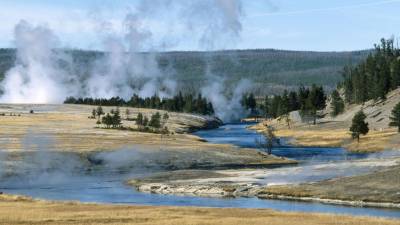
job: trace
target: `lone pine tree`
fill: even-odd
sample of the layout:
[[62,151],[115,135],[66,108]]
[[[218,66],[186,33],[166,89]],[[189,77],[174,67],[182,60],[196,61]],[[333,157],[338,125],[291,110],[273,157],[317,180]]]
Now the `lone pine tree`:
[[398,132],[400,132],[400,102],[393,108],[392,112],[392,116],[390,117],[391,123],[390,121],[390,126],[393,126],[398,127]]
[[352,138],[357,139],[358,143],[360,139],[360,135],[366,135],[369,131],[368,124],[369,123],[365,122],[366,116],[362,110],[355,114],[355,115],[352,120],[352,124],[350,128],[350,130],[352,133]]

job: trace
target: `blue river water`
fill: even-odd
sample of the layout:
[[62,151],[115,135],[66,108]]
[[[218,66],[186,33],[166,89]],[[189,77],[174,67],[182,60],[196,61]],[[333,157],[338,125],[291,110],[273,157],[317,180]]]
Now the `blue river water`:
[[[334,161],[343,160],[360,159],[368,157],[368,154],[351,153],[342,148],[326,148],[292,147],[285,144],[285,140],[281,140],[279,145],[275,146],[272,153],[275,155],[289,158],[302,161]],[[233,144],[240,147],[249,148],[257,148],[257,140],[264,138],[254,130],[245,129],[252,123],[238,123],[236,124],[228,124],[210,131],[204,130],[194,133],[197,135],[211,143],[218,143]]]
[[[216,198],[185,196],[150,194],[137,192],[122,182],[130,177],[124,174],[92,175],[84,175],[80,174],[80,176],[66,175],[61,179],[56,179],[50,176],[40,180],[34,177],[30,178],[21,178],[21,180],[0,181],[0,191],[13,194],[21,194],[43,199],[56,200],[75,200],[85,202],[120,204],[160,205],[179,206],[229,207],[246,208],[267,208],[285,211],[314,212],[383,217],[396,218],[400,218],[400,210],[379,208],[353,207],[324,204],[312,202],[291,201],[277,200],[263,200],[256,198]],[[200,131],[195,134],[211,142],[218,143],[228,143],[237,145],[243,147],[254,147],[254,139],[259,137],[257,133],[246,129],[246,124],[228,124],[217,129],[205,131]],[[274,154],[304,161],[311,160],[321,161],[322,160],[345,160],[351,158],[362,158],[366,155],[356,155],[347,153],[345,150],[338,148],[308,148],[278,147],[273,150]]]

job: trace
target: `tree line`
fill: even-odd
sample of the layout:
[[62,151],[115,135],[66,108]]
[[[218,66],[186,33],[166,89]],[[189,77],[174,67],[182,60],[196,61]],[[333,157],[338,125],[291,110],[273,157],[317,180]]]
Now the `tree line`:
[[323,110],[326,106],[326,100],[327,98],[324,90],[322,86],[318,86],[314,84],[310,87],[301,86],[298,91],[292,91],[288,92],[286,89],[282,95],[266,96],[264,102],[263,106],[266,118],[275,118],[279,117],[284,116],[288,117],[288,114],[293,111],[300,110],[301,115],[304,119],[307,118],[311,118],[314,124],[316,123],[317,113],[318,110]]
[[375,44],[375,50],[369,54],[367,58],[359,64],[355,66],[346,66],[343,71],[344,81],[339,84],[339,88],[343,87],[346,101],[350,103],[361,103],[373,99],[385,99],[388,92],[395,89],[400,86],[400,50],[394,46],[394,40],[392,39],[384,40],[386,39],[381,39],[381,44]]
[[180,92],[172,98],[161,98],[155,94],[151,97],[147,97],[143,98],[135,94],[127,101],[119,97],[105,98],[90,98],[92,97],[82,98],[68,97],[64,102],[64,104],[84,104],[88,105],[111,106],[121,106],[141,108],[147,108],[165,110],[169,111],[178,112],[195,113],[205,115],[214,115],[214,109],[212,103],[200,94],[196,96],[189,94],[184,95]]
[[[343,89],[346,102],[351,103],[363,103],[369,100],[385,100],[388,93],[400,86],[400,49],[394,46],[394,39],[381,39],[381,44],[375,44],[375,50],[369,54],[367,58],[356,66],[346,66],[343,71],[344,82],[338,84],[338,88]],[[359,141],[360,139],[360,135],[366,135],[369,131],[368,123],[366,121],[366,115],[361,109],[353,118],[350,130],[353,138]],[[400,102],[392,109],[389,126],[393,126],[398,128],[398,132],[400,132]],[[339,101],[339,107],[344,109],[344,103]],[[337,96],[337,90],[335,94]]]

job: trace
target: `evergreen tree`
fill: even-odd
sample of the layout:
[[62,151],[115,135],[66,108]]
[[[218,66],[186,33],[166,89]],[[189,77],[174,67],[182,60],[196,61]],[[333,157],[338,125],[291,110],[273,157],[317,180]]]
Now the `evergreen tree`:
[[94,120],[96,117],[97,113],[96,109],[93,109],[92,112],[92,116],[91,116]]
[[156,94],[151,97],[142,98],[135,94],[131,98],[129,101],[125,101],[125,100],[119,97],[113,97],[108,99],[78,98],[68,97],[63,103],[70,104],[85,104],[94,105],[117,106],[127,106],[132,107],[160,109],[171,111],[180,112],[197,113],[206,115],[210,115],[214,114],[214,110],[211,102],[210,102],[205,98],[203,98],[200,93],[197,98],[193,98],[192,93],[184,96],[181,92],[172,98],[166,98],[160,99]]
[[340,96],[339,92],[336,90],[334,90],[331,95],[332,102],[331,103],[331,108],[332,110],[331,115],[335,117],[336,116],[342,113],[344,110],[345,105],[343,100]]
[[143,121],[143,122],[142,126],[145,127],[148,125],[149,121],[148,117],[146,116],[144,116]]
[[274,119],[275,118],[281,115],[280,112],[281,114],[280,106],[282,97],[278,95],[279,96],[274,96],[272,100],[271,109],[271,115]]
[[207,107],[207,111],[206,115],[213,115],[215,112],[213,106],[211,102],[208,102]]
[[144,126],[144,121],[143,114],[139,112],[136,119],[136,125],[140,128],[138,129],[142,129],[143,124]]
[[121,127],[122,124],[121,121],[120,111],[119,108],[116,108],[116,110],[111,110],[113,111],[112,114],[112,124],[113,128],[120,127]]
[[112,116],[108,113],[102,118],[102,123],[107,127],[105,128],[110,128],[113,124],[113,120]]
[[156,113],[152,115],[150,120],[149,125],[150,126],[154,128],[158,128],[157,129],[161,127],[161,116],[159,112]]
[[289,98],[287,90],[285,90],[281,98],[281,102],[279,108],[279,113],[277,114],[282,115],[286,115],[290,112],[289,105]]
[[102,107],[100,106],[98,106],[96,110],[97,115],[99,120],[100,120],[101,115],[104,115],[104,112]]
[[352,102],[353,96],[353,83],[351,73],[352,69],[351,66],[345,66],[342,72],[343,79],[344,79],[343,83],[339,84],[344,88],[345,101],[349,103]]
[[169,118],[169,116],[167,112],[163,114],[162,123],[162,127],[165,128],[165,126]]
[[306,105],[307,100],[309,96],[310,91],[308,90],[310,89],[303,87],[305,86],[300,86],[298,93],[298,100],[301,111],[302,109],[303,111]]
[[400,132],[400,103],[399,103],[393,108],[391,118],[390,116],[391,123],[390,121],[390,126],[393,126],[398,127],[398,132]]
[[186,96],[185,99],[185,104],[183,110],[185,112],[189,113],[193,111],[193,98],[192,94],[190,94]]
[[246,109],[250,109],[252,113],[255,111],[256,107],[256,101],[255,97],[253,93],[249,93],[251,94],[244,94],[242,97],[241,101],[241,105]]
[[369,131],[368,124],[369,123],[365,122],[366,116],[362,110],[355,114],[355,115],[352,120],[352,124],[350,128],[350,130],[352,133],[352,138],[357,139],[358,143],[360,139],[360,135],[366,135]]
[[269,119],[270,118],[274,118],[274,116],[272,112],[272,102],[270,98],[268,97],[270,96],[266,96],[264,100],[263,108],[265,113],[265,118]]
[[256,100],[253,93],[250,93],[249,97],[248,95],[247,104],[247,108],[251,110],[253,113],[256,107]]
[[400,59],[397,59],[393,61],[391,67],[391,77],[392,85],[391,89],[397,89],[400,85]]
[[298,97],[296,92],[292,91],[289,94],[289,111],[295,111],[299,109],[300,107]]
[[342,86],[344,89],[346,102],[353,103],[361,103],[373,99],[385,99],[388,92],[397,88],[400,84],[400,64],[399,66],[400,49],[394,48],[393,39],[386,40],[382,39],[380,44],[375,46],[375,50],[369,55],[365,61],[354,67],[345,67],[343,73],[344,79]]
[[324,109],[326,106],[326,97],[324,91],[322,87],[318,87],[314,84],[313,84],[310,92],[309,93],[304,107],[302,107],[303,115],[310,116],[313,118],[313,123],[315,126],[316,122],[317,116],[317,111],[320,110]]

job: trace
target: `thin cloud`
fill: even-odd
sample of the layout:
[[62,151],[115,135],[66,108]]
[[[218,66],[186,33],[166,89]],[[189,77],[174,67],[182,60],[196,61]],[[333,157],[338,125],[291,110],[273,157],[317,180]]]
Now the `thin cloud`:
[[250,18],[253,18],[269,16],[290,15],[305,14],[322,12],[337,11],[343,10],[360,8],[367,7],[383,5],[389,4],[396,3],[400,2],[400,0],[385,0],[387,1],[370,2],[366,3],[358,4],[343,6],[324,8],[310,9],[293,11],[283,12],[272,12],[260,14],[252,15],[247,16]]

